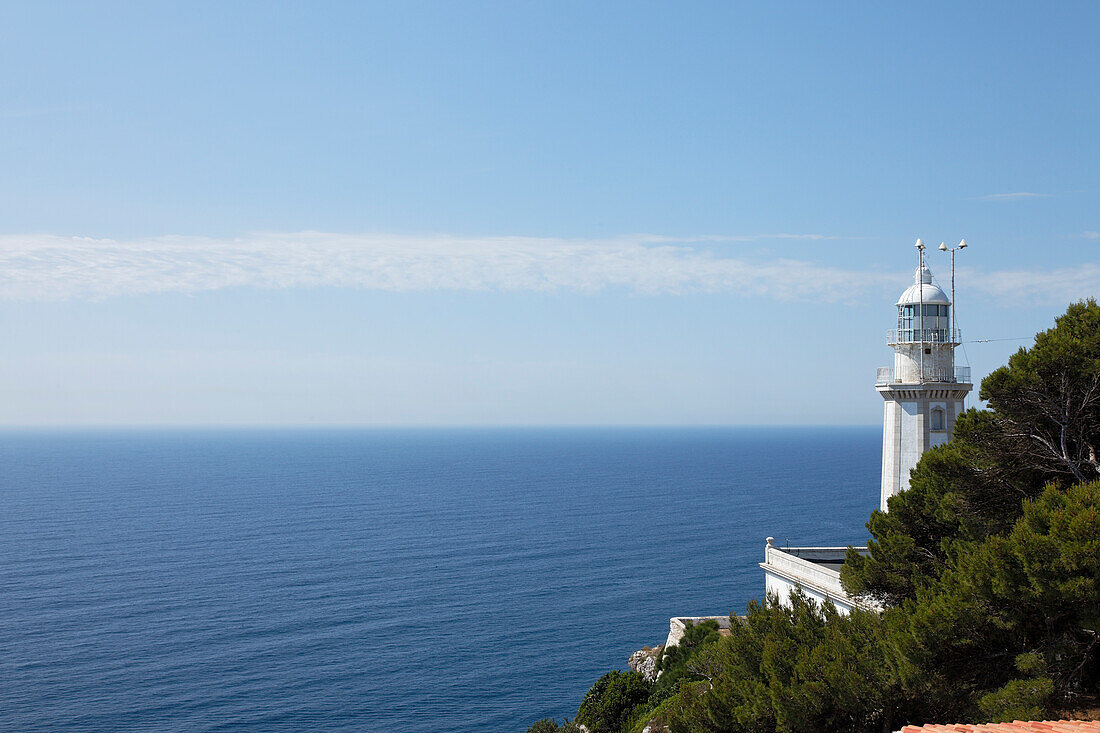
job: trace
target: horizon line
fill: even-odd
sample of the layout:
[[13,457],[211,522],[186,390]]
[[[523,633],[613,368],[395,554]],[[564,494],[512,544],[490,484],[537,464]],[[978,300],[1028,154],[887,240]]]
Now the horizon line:
[[54,424],[0,424],[0,432],[25,431],[104,430],[453,430],[572,429],[712,429],[735,428],[882,428],[876,423],[58,423]]

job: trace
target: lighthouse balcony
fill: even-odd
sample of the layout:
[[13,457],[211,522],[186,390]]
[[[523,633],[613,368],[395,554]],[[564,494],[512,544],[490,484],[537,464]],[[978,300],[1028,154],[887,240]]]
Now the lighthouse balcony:
[[887,344],[893,346],[900,343],[928,343],[958,345],[961,341],[961,333],[960,329],[936,328],[904,328],[887,330]]
[[[923,383],[971,384],[971,368],[967,366],[956,366],[953,370],[939,369],[925,367]],[[896,378],[894,367],[877,367],[876,386],[882,385],[901,384],[901,380]]]

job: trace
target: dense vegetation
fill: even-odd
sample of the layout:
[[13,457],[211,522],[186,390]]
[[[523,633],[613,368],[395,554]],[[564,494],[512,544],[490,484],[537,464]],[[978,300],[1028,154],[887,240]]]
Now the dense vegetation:
[[[640,731],[643,726],[680,733],[703,731],[890,731],[909,723],[1038,718],[1076,709],[1096,708],[1100,669],[1100,307],[1092,301],[1072,305],[1051,330],[1037,334],[1034,347],[1021,350],[982,382],[980,394],[989,409],[969,411],[956,422],[952,442],[926,453],[912,474],[909,490],[889,500],[889,513],[874,512],[867,524],[872,536],[867,556],[850,550],[841,575],[848,593],[881,603],[883,613],[855,612],[846,617],[797,595],[784,607],[774,599],[750,603],[745,618],[732,618],[730,636],[720,638],[712,627],[693,629],[687,644],[664,655],[659,681],[650,684],[635,673],[610,673],[595,684],[583,701],[576,720],[592,731]],[[542,720],[531,731],[575,730]]]

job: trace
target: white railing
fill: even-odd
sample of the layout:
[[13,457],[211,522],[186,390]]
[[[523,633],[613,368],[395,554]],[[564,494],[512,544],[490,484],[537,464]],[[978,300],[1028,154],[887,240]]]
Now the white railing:
[[[923,382],[931,383],[966,384],[971,384],[971,366],[957,366],[953,371],[928,367],[924,368],[924,377]],[[895,378],[894,367],[878,367],[876,373],[876,385],[881,385],[909,383]]]
[[780,548],[768,546],[766,550],[765,564],[775,569],[797,581],[814,585],[820,590],[839,598],[847,598],[841,585],[839,572],[816,564],[812,562],[784,552]]
[[916,329],[892,329],[887,331],[887,344],[892,345],[899,343],[940,343],[957,344],[961,342],[962,335],[960,329]]
[[[797,556],[803,554],[822,562],[841,563],[847,554],[848,547],[826,547],[780,548],[775,546],[769,541],[765,548],[765,561],[761,565],[767,571],[771,571],[797,585],[801,585],[845,606],[855,606],[869,610],[881,611],[879,604],[873,601],[850,598],[844,590],[840,582],[840,574],[838,570],[822,566],[809,559]],[[855,550],[863,555],[868,553],[867,548],[860,547]]]

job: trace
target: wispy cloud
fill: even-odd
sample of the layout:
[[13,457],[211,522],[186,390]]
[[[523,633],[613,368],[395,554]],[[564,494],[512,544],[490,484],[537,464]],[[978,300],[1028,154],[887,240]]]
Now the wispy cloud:
[[365,235],[301,232],[256,234],[232,239],[175,236],[128,240],[69,238],[48,235],[0,236],[0,299],[17,300],[95,299],[120,295],[171,292],[189,293],[235,287],[276,288],[347,287],[386,291],[462,290],[473,291],[536,291],[569,290],[588,292],[619,288],[643,294],[673,294],[697,292],[729,292],[784,299],[850,300],[867,290],[890,282],[889,276],[788,259],[755,260],[718,253],[712,243],[772,239],[819,239],[825,235],[707,236],[688,239],[641,235],[602,240],[519,237],[474,238],[449,236]]
[[[677,238],[643,234],[607,239],[369,235],[300,232],[256,234],[228,239],[176,236],[121,240],[43,235],[0,235],[0,300],[94,299],[156,293],[192,293],[239,287],[264,289],[338,287],[400,292],[433,291],[566,291],[589,292],[616,289],[642,294],[725,293],[783,300],[858,302],[866,296],[892,296],[909,282],[910,273],[859,270],[800,260],[730,252],[721,242],[753,242],[771,239],[826,239],[826,235],[762,235]],[[1055,303],[1098,293],[1100,265],[1088,263],[1077,267],[1052,270],[965,271],[966,286],[997,300],[1010,293],[1015,300]]]
[[1080,236],[1086,239],[1100,239],[1100,231],[1095,231],[1087,230],[1082,232]]
[[1051,198],[1054,194],[1029,192],[1011,192],[1009,193],[996,193],[973,197],[974,200],[997,202],[1012,201],[1025,199],[1044,198]]
[[628,239],[643,243],[695,243],[712,242],[716,243],[727,242],[758,242],[774,240],[791,240],[814,241],[837,240],[853,241],[868,238],[863,237],[817,234],[804,234],[778,233],[776,234],[727,235],[699,235],[688,237],[673,237],[665,235],[643,234],[630,235],[619,239]]
[[985,294],[989,299],[1009,307],[1024,304],[1062,304],[1090,297],[1100,296],[1100,263],[1084,263],[1075,267],[1046,270],[1035,269],[1021,270],[1002,270],[983,273],[970,271],[964,272],[967,286]]

